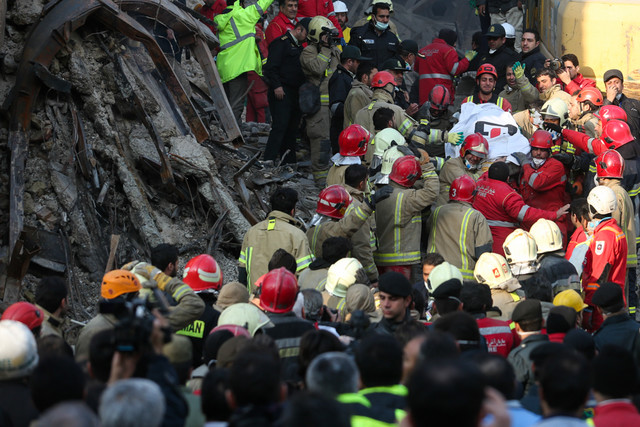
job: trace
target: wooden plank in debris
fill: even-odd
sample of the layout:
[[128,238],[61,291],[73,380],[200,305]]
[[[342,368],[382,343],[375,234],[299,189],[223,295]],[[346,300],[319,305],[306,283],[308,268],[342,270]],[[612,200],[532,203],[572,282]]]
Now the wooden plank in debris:
[[191,46],[197,61],[201,66],[212,98],[217,108],[217,111],[220,116],[222,125],[229,139],[237,143],[244,143],[241,131],[235,118],[225,92],[222,85],[218,71],[210,51],[207,45],[201,38],[197,37],[195,43]]
[[118,245],[120,240],[120,235],[111,235],[110,250],[110,251],[107,263],[105,270],[105,274],[110,271],[114,268],[115,258],[117,250]]

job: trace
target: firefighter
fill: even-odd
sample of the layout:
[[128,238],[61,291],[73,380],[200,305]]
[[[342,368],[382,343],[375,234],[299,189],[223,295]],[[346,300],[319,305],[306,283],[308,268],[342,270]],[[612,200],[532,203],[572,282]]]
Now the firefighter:
[[465,175],[471,178],[475,181],[479,176],[479,168],[482,161],[487,158],[489,149],[487,140],[479,133],[474,133],[465,138],[460,150],[460,156],[448,159],[444,164],[439,174],[440,188],[440,193],[436,203],[437,207],[446,204],[449,199],[450,186],[453,181],[460,176]]
[[[396,145],[401,146],[406,145],[406,140],[395,128],[387,128],[377,132],[376,136],[371,141],[369,151],[373,151],[373,153],[370,164],[371,173],[379,172],[381,168],[383,155],[391,147]],[[374,150],[370,150],[372,146]]]
[[530,278],[538,271],[539,267],[537,259],[537,246],[535,241],[529,233],[521,229],[517,229],[507,236],[503,244],[503,249],[505,254],[505,258],[514,277],[521,283]]
[[329,267],[325,285],[322,295],[324,305],[331,310],[336,310],[343,317],[346,299],[345,298],[349,287],[357,283],[369,285],[366,275],[362,266],[358,260],[354,258],[342,258]]
[[344,102],[344,117],[343,128],[347,127],[355,122],[355,114],[361,109],[370,103],[373,96],[372,86],[373,76],[379,71],[371,63],[361,63],[358,67],[354,81]]
[[592,231],[588,250],[585,258],[582,279],[582,285],[585,295],[585,303],[591,306],[592,310],[591,316],[585,316],[585,330],[592,332],[598,329],[602,323],[602,315],[593,305],[591,300],[595,292],[603,282],[613,282],[622,287],[623,295],[627,295],[625,286],[628,248],[625,234],[611,215],[617,209],[617,199],[616,194],[609,186],[600,185],[591,190],[587,198],[589,206],[591,221],[589,225]]
[[316,212],[310,223],[307,235],[311,249],[316,257],[322,257],[322,244],[328,237],[345,237],[350,239],[364,225],[374,209],[376,202],[388,197],[391,193],[391,189],[380,189],[369,199],[365,199],[365,204],[360,204],[353,209],[348,209],[352,202],[352,198],[342,185],[333,185],[322,190],[319,196]]
[[514,62],[516,63],[507,65],[506,70],[506,79],[507,83],[498,95],[509,101],[512,107],[514,113],[528,109],[531,103],[539,99],[539,91],[529,81],[525,74],[525,65],[519,62]]
[[498,74],[495,67],[491,64],[485,63],[478,68],[476,76],[476,89],[474,94],[464,99],[462,103],[471,102],[475,104],[493,103],[505,111],[511,113],[512,108],[510,103],[505,99],[494,92],[498,78]]
[[324,186],[326,179],[331,148],[329,133],[330,128],[329,105],[328,82],[340,62],[340,51],[334,43],[338,31],[330,20],[322,16],[316,16],[310,21],[307,39],[309,43],[303,50],[299,60],[303,71],[308,82],[318,87],[320,92],[320,107],[317,112],[306,117],[306,123],[307,135],[310,141],[312,172],[317,185]]
[[[422,223],[421,212],[435,201],[439,189],[438,179],[433,166],[429,161],[421,166],[415,156],[405,156],[395,161],[390,176],[390,182],[387,188],[392,188],[391,196],[377,204],[375,213],[378,248],[373,255],[380,272],[393,271],[399,272],[409,279],[415,282],[419,280],[420,245],[421,227]],[[410,188],[422,177],[424,186],[418,190]]]
[[[525,203],[535,208],[547,210],[556,210],[570,202],[566,189],[567,178],[564,165],[559,161],[551,157],[553,142],[552,135],[547,131],[537,129],[530,140],[532,161],[523,165],[523,172],[520,184],[521,193]],[[564,243],[566,246],[568,229],[567,218],[563,217],[557,223],[562,233]]]
[[338,184],[342,185],[345,182],[344,177],[345,172],[349,165],[361,164],[360,157],[366,154],[369,143],[371,139],[371,134],[366,129],[359,125],[355,124],[348,127],[341,132],[339,136],[339,152],[331,158],[333,164],[328,172],[327,179],[327,186]]
[[627,261],[627,276],[628,292],[626,296],[628,303],[630,315],[635,318],[638,297],[636,293],[637,288],[636,283],[636,276],[637,258],[636,247],[634,243],[637,235],[634,208],[633,202],[625,189],[621,186],[625,165],[624,160],[620,154],[614,150],[607,150],[599,155],[596,159],[596,176],[599,184],[612,189],[616,195],[617,205],[611,216],[625,233],[628,248]]
[[591,137],[598,137],[596,129],[598,122],[598,118],[593,115],[603,104],[603,96],[599,89],[592,87],[586,87],[580,91],[578,95],[572,100],[573,104],[569,110],[571,122],[574,129],[585,133]]
[[[446,87],[442,85],[436,85],[431,91],[429,95],[429,101],[423,104],[417,113],[420,120],[425,119],[429,121],[429,125],[431,129],[436,129],[442,131],[449,131],[453,126],[457,119],[453,118],[448,108],[452,103],[452,98],[450,93]],[[428,145],[424,148],[430,156],[440,158],[444,163],[445,155],[444,143],[433,143]]]
[[429,235],[428,248],[429,253],[436,252],[441,254],[446,261],[458,268],[461,272],[464,280],[473,280],[473,269],[477,260],[483,253],[491,251],[492,245],[491,231],[484,216],[471,207],[476,185],[475,180],[463,174],[452,182],[449,192],[449,203],[435,209],[432,213],[426,230],[431,230]]
[[268,272],[268,264],[274,252],[282,248],[294,256],[297,262],[297,273],[301,272],[311,264],[313,257],[308,240],[303,230],[303,224],[294,218],[298,195],[296,191],[290,188],[283,187],[277,189],[270,198],[271,210],[264,221],[260,222],[249,229],[244,237],[239,260],[239,281],[244,284],[249,284],[248,288],[250,292],[256,280]]
[[487,179],[482,179],[477,184],[473,207],[482,213],[487,219],[492,232],[493,240],[493,252],[504,255],[502,245],[506,237],[517,228],[520,223],[527,229],[540,217],[552,220],[558,219],[568,211],[569,205],[564,206],[555,211],[542,210],[527,205],[519,194],[508,184],[509,168],[505,162],[495,162],[489,169]]
[[477,281],[488,286],[491,290],[491,296],[493,301],[493,305],[500,309],[501,315],[497,317],[502,320],[510,321],[512,313],[515,307],[524,297],[524,293],[518,280],[514,278],[508,265],[504,257],[495,253],[484,253],[478,260],[474,269],[474,276]]

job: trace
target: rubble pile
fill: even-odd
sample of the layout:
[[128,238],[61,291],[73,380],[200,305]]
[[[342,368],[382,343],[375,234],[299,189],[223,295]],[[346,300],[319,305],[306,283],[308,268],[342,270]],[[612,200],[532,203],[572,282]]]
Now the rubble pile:
[[[149,259],[150,248],[164,241],[179,246],[182,266],[194,255],[208,252],[219,261],[227,282],[236,276],[236,261],[245,231],[268,214],[268,198],[275,185],[286,182],[302,194],[298,212],[303,220],[311,218],[317,190],[308,174],[276,165],[264,165],[259,159],[269,131],[269,126],[249,123],[237,130],[227,101],[201,47],[212,48],[211,35],[191,31],[196,43],[185,44],[181,63],[169,59],[176,81],[154,51],[140,34],[146,27],[138,25],[135,32],[114,30],[122,23],[110,24],[115,11],[128,5],[138,12],[148,1],[96,2],[101,11],[75,22],[72,13],[77,11],[78,0],[62,0],[46,7],[41,1],[17,0],[7,6],[5,40],[0,46],[0,99],[4,101],[0,118],[0,227],[6,231],[1,234],[0,296],[6,305],[20,298],[32,299],[33,285],[43,275],[57,274],[66,277],[71,293],[71,318],[82,323],[94,316],[100,281],[105,271],[135,259]],[[67,23],[47,37],[59,41],[60,47],[48,64],[32,57],[39,47],[34,44],[34,35],[46,29],[47,18],[66,4],[71,4]],[[165,0],[153,3],[158,9],[158,17],[169,10],[182,26],[197,28],[200,23]],[[27,86],[23,81],[30,72],[35,73],[40,90]],[[25,147],[24,163],[20,165],[20,143]],[[24,108],[24,98],[32,101],[31,110]]]

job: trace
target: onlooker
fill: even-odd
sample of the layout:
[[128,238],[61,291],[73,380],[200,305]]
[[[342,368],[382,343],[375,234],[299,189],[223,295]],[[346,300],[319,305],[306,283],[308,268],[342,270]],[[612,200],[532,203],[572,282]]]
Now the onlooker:
[[165,401],[159,385],[149,380],[138,378],[119,380],[106,389],[102,396],[99,412],[100,420],[103,427],[157,427],[161,425],[165,411]]
[[377,333],[389,335],[393,334],[399,326],[411,320],[409,309],[411,298],[412,287],[409,281],[402,274],[394,272],[388,272],[381,275],[378,283],[380,306],[383,314],[383,318],[380,322],[372,324],[369,329]]
[[67,301],[68,292],[66,284],[62,278],[54,276],[51,276],[42,278],[36,290],[35,302],[39,308],[43,310],[45,316],[41,331],[39,336],[55,335],[63,338],[61,326],[65,315],[68,309],[68,299]]
[[31,375],[29,386],[33,402],[40,413],[44,412],[55,405],[67,401],[74,401],[84,399],[85,379],[83,372],[73,359],[65,356],[51,356],[41,361]]
[[536,84],[536,79],[537,72],[544,68],[544,65],[546,58],[540,51],[540,35],[537,29],[533,28],[526,28],[523,32],[521,40],[521,61],[525,66],[525,74],[533,86]]
[[624,77],[622,71],[615,69],[609,69],[604,74],[603,79],[606,89],[606,98],[603,105],[613,105],[620,106],[625,112],[627,116],[626,121],[630,128],[632,134],[636,139],[636,143],[640,138],[640,101],[636,99],[630,98],[623,94],[624,88]]

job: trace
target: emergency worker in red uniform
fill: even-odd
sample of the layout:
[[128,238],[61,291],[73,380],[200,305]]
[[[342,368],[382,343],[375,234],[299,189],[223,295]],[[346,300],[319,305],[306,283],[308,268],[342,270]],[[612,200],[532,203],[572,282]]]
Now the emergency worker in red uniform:
[[316,16],[323,16],[328,18],[339,32],[339,37],[342,38],[343,36],[341,25],[337,19],[334,9],[332,0],[299,0],[298,3],[297,18],[300,19],[306,17],[312,18]]
[[297,22],[296,16],[298,11],[298,0],[279,0],[279,12],[269,24],[265,33],[266,41],[268,45],[273,41],[286,34],[288,30],[293,30]]
[[583,265],[582,284],[585,295],[585,301],[592,309],[591,316],[587,315],[583,318],[583,326],[588,332],[593,332],[599,328],[603,321],[602,315],[592,304],[592,296],[602,283],[612,282],[621,286],[624,295],[626,295],[625,288],[627,257],[627,242],[624,232],[610,215],[617,208],[617,197],[611,188],[601,185],[592,189],[587,198],[591,220],[589,227],[593,229],[589,245]]
[[493,252],[504,256],[503,244],[507,236],[522,225],[527,231],[539,218],[543,218],[555,221],[568,211],[569,205],[565,205],[556,211],[544,210],[532,207],[526,204],[523,199],[507,182],[509,175],[509,166],[503,162],[495,162],[489,169],[488,178],[479,180],[476,187],[476,195],[474,200],[473,207],[484,215],[490,227],[493,239]]
[[[553,143],[553,138],[550,132],[542,130],[537,130],[530,140],[532,161],[523,166],[523,173],[520,184],[521,192],[524,202],[535,208],[550,210],[556,210],[570,202],[566,187],[566,175],[564,165],[559,161],[551,157],[551,150]],[[563,236],[563,247],[567,243],[568,217],[563,217],[556,222]]]

